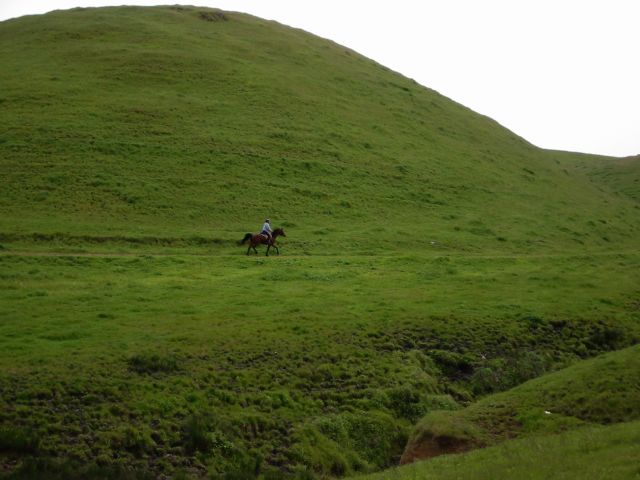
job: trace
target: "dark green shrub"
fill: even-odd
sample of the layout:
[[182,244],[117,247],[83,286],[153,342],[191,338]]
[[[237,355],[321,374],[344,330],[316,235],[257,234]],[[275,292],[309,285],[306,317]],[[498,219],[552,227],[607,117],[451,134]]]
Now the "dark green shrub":
[[593,348],[600,350],[613,350],[622,348],[626,346],[630,343],[627,338],[626,332],[621,327],[613,325],[606,325],[598,324],[595,332],[592,333],[588,341]]
[[192,454],[196,452],[211,453],[215,451],[225,454],[230,453],[233,449],[233,444],[225,438],[223,434],[217,430],[218,424],[212,415],[204,414],[195,414],[186,418],[183,426],[182,433],[183,445],[188,454]]
[[163,356],[156,354],[138,354],[128,359],[128,363],[131,370],[141,374],[167,373],[171,373],[178,370],[178,364],[177,359],[173,356]]
[[[334,452],[328,459],[329,466],[327,473],[337,476],[354,471],[367,471],[373,468],[380,468],[390,464],[394,458],[399,457],[406,441],[406,433],[393,417],[383,413],[374,411],[363,413],[348,413],[323,416],[313,422],[312,427],[315,431],[315,444],[326,444],[332,447],[323,449],[326,454]],[[318,435],[324,437],[321,442],[317,439]]]
[[423,416],[428,410],[426,404],[426,397],[425,392],[407,386],[403,386],[386,390],[387,401],[385,406],[391,410],[396,417],[404,418],[409,420],[413,423]]
[[473,372],[473,366],[471,360],[466,356],[455,352],[444,350],[435,349],[428,351],[428,355],[434,360],[436,364],[445,375],[451,378],[460,378],[468,375]]
[[552,363],[551,359],[539,353],[531,351],[525,351],[519,357],[503,358],[498,358],[485,361],[482,365],[475,370],[469,380],[469,384],[474,395],[485,395],[491,393],[507,390],[526,381],[539,376],[547,372],[551,367]]
[[0,452],[11,452],[24,454],[29,453],[34,453],[38,450],[39,444],[39,440],[37,436],[34,432],[27,431],[17,428],[5,427],[0,429]]
[[25,459],[19,468],[8,475],[0,477],[4,480],[152,480],[158,477],[145,469],[138,469],[130,466],[116,465],[99,466],[95,465],[80,465],[70,460],[56,460],[48,458],[30,458]]
[[123,435],[121,439],[121,447],[139,457],[152,450],[155,445],[155,443],[151,437],[150,433],[144,429],[140,429],[131,427],[126,427],[123,432]]
[[254,480],[260,476],[263,459],[260,455],[246,455],[236,460],[236,464],[227,472],[222,475],[222,480]]

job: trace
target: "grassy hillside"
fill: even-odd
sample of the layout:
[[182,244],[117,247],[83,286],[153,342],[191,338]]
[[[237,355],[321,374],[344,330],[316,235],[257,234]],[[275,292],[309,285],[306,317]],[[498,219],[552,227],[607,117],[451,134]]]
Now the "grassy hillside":
[[577,172],[586,173],[597,186],[601,187],[607,187],[616,195],[622,195],[627,196],[640,203],[640,156],[630,157],[619,159],[603,158],[599,157],[583,158],[579,156],[572,155],[566,157],[565,161]]
[[581,479],[590,480],[624,480],[636,478],[638,473],[637,459],[640,454],[640,422],[631,422],[612,426],[583,428],[563,434],[509,441],[498,446],[475,451],[461,455],[444,456],[428,461],[416,463],[382,473],[360,478],[370,480],[416,480],[420,479],[441,480],[458,479],[462,478],[470,480],[491,480],[499,478],[515,478],[525,480],[545,480],[551,478],[559,480]]
[[[378,470],[397,464],[415,423],[431,411],[460,410],[489,395],[598,354],[635,345],[640,337],[640,208],[635,198],[580,165],[614,164],[612,159],[539,150],[493,122],[343,47],[296,30],[245,15],[191,7],[74,9],[0,22],[0,158],[4,185],[0,192],[0,476],[11,478],[328,478]],[[281,257],[246,256],[236,241],[267,217],[286,228]],[[627,388],[626,376],[610,388]]]
[[198,9],[192,7],[80,9],[6,21],[0,25],[1,96],[0,159],[6,186],[0,193],[0,230],[5,242],[60,232],[59,237],[150,237],[236,239],[239,233],[258,228],[265,215],[295,230],[291,245],[300,250],[303,237],[314,236],[315,251],[397,249],[399,241],[412,243],[415,249],[430,248],[432,240],[448,249],[478,251],[494,250],[565,249],[631,244],[639,237],[639,212],[632,203],[599,190],[578,173],[564,169],[555,154],[536,149],[499,125],[343,47],[296,30],[245,15]]

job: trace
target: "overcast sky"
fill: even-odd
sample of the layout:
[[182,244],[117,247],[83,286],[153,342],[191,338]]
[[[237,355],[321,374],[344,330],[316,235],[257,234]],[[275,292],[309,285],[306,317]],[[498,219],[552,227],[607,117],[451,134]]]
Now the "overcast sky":
[[[302,29],[345,45],[495,120],[540,147],[621,156],[640,154],[640,0],[397,0],[393,1],[361,0],[192,0],[186,3],[245,12]],[[119,5],[124,1],[94,0],[0,0],[0,20],[13,17],[81,6]],[[160,1],[128,1],[139,6],[164,3]]]

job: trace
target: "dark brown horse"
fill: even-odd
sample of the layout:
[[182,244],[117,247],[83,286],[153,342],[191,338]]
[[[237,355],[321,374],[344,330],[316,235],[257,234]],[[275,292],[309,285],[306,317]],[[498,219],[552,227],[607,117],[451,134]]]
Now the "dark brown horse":
[[287,237],[283,229],[284,228],[278,228],[273,231],[271,239],[269,240],[266,235],[260,234],[255,234],[247,233],[241,242],[239,242],[241,245],[248,241],[250,242],[247,252],[247,256],[250,252],[252,248],[256,254],[258,253],[255,247],[261,244],[266,244],[267,246],[266,254],[268,257],[270,248],[273,247],[279,256],[279,251],[278,247],[275,243],[278,236]]

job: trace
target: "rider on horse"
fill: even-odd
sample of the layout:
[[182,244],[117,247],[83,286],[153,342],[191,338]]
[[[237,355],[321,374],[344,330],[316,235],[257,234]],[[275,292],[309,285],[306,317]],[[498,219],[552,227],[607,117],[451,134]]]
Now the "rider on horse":
[[266,236],[269,243],[271,243],[272,239],[272,229],[270,224],[270,220],[267,218],[262,228],[261,234]]
[[266,255],[268,256],[271,248],[275,249],[277,255],[279,252],[279,248],[276,244],[276,239],[280,236],[287,237],[282,227],[272,230],[269,219],[266,219],[260,234],[246,233],[243,239],[238,243],[241,245],[249,241],[249,246],[247,250],[247,256],[252,249],[257,254],[256,246],[263,244],[267,245]]

